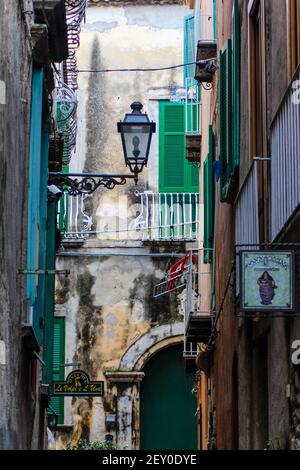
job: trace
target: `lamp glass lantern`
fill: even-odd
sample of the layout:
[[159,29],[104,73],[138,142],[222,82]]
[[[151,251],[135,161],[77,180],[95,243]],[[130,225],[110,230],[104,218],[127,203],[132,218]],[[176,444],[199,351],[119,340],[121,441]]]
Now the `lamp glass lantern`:
[[156,124],[150,121],[147,114],[141,112],[143,105],[139,102],[135,102],[131,104],[132,113],[126,114],[124,120],[118,123],[118,131],[121,135],[123,149],[126,166],[129,166],[130,171],[137,176],[143,169],[147,165],[149,154],[152,136],[156,129]]

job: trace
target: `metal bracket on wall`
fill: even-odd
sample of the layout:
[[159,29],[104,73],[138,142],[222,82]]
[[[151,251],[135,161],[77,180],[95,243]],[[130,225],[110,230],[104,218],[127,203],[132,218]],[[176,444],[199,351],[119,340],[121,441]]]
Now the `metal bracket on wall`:
[[[134,179],[136,183],[138,179],[136,174],[129,175],[115,174],[103,174],[81,173],[61,173],[49,172],[49,183],[51,184],[58,185],[66,190],[70,196],[78,196],[84,194],[92,194],[98,187],[102,186],[110,190],[114,189],[117,186],[126,184],[127,179]],[[80,180],[77,180],[79,176]]]

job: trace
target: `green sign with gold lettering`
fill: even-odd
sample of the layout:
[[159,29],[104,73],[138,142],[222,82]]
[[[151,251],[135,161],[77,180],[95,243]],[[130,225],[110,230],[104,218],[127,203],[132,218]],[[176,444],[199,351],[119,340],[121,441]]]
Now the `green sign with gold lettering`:
[[53,395],[58,396],[103,396],[104,390],[104,381],[91,381],[87,373],[81,370],[74,370],[67,376],[66,381],[57,381],[53,382]]

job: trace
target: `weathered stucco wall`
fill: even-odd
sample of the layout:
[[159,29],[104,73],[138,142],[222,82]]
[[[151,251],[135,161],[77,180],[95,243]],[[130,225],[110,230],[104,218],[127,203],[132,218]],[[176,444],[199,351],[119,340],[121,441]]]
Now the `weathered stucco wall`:
[[[129,380],[122,381],[123,385],[109,389],[105,373],[114,371],[131,372],[136,369],[136,363],[140,357],[144,357],[142,363],[146,362],[145,354],[150,350],[152,355],[160,342],[163,348],[172,343],[172,338],[183,334],[182,322],[183,312],[179,301],[175,295],[161,297],[157,299],[153,299],[153,287],[165,274],[169,259],[162,255],[152,254],[149,248],[132,248],[123,256],[117,256],[118,250],[115,245],[110,256],[101,255],[101,249],[98,249],[98,255],[88,256],[88,247],[81,257],[67,254],[58,261],[58,268],[70,269],[71,273],[69,279],[61,278],[57,285],[56,296],[56,306],[58,313],[66,315],[66,363],[75,363],[88,373],[93,380],[105,380],[105,396],[94,400],[81,398],[65,399],[65,424],[75,426],[64,442],[58,437],[58,446],[66,444],[71,437],[71,442],[76,442],[79,437],[88,437],[92,440],[104,440],[107,433],[111,433],[120,447],[138,445],[138,415],[124,426],[124,417],[120,416],[121,411],[132,414],[133,405],[138,411],[138,403],[131,399],[131,386],[134,394],[133,380],[129,373]],[[118,425],[111,430],[105,423],[105,416],[118,414]],[[136,426],[136,443],[128,437]],[[181,251],[184,247],[178,245],[177,249]]]

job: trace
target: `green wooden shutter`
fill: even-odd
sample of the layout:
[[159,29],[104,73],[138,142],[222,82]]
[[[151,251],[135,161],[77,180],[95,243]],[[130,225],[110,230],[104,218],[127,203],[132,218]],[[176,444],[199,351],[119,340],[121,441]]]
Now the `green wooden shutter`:
[[234,0],[233,34],[233,101],[233,171],[236,171],[239,166],[240,162],[240,25],[239,23],[240,19],[239,17],[238,0]]
[[[49,275],[45,277],[45,300],[44,298],[45,306],[45,329],[44,348],[43,352],[46,365],[44,368],[44,383],[49,383],[52,381],[53,369],[53,328],[55,293],[55,276]],[[46,269],[51,270],[55,270],[56,248],[56,202],[54,201],[49,202],[47,207],[48,211],[47,212],[46,257]]]
[[227,178],[229,178],[233,170],[233,117],[232,94],[232,41],[228,40],[227,48],[226,61],[226,143],[227,149],[226,153],[227,163]]
[[159,108],[159,192],[174,193],[199,192],[199,170],[188,163],[186,159],[185,113],[185,105],[182,103],[175,103],[167,101],[161,101]]
[[[28,209],[28,225],[27,248],[27,270],[33,270],[38,269],[39,220],[40,193],[41,175],[42,132],[43,102],[43,68],[34,68],[32,79],[32,98],[31,109],[30,132],[29,167]],[[30,275],[26,278],[27,284],[27,297],[31,306],[34,305],[37,293],[37,280],[36,276]],[[36,331],[38,337],[40,332]]]
[[159,192],[184,192],[186,186],[185,163],[185,134],[184,111],[184,106],[178,103],[160,102],[159,125],[159,137],[160,141],[159,150],[159,162],[160,166],[159,177]]
[[[184,63],[190,63],[195,61],[195,32],[194,34],[195,27],[195,23],[194,14],[189,14],[184,19]],[[195,64],[191,64],[184,67],[184,84],[187,77],[194,77],[195,73]]]
[[[53,381],[64,380],[64,369],[63,365],[65,362],[65,317],[55,317],[53,324]],[[64,420],[64,397],[51,397],[51,405],[54,409],[58,415],[58,424],[63,424]]]
[[217,37],[217,1],[215,0],[213,0],[213,34],[215,41]]
[[204,263],[211,263],[212,259],[213,252],[214,234],[214,210],[215,188],[213,170],[214,141],[212,128],[210,125],[209,130],[209,152],[204,164],[203,172],[204,184],[203,188],[204,192]]
[[230,180],[233,172],[233,109],[232,88],[233,84],[232,77],[232,41],[229,39],[226,44],[226,46],[220,53],[219,85],[220,121],[220,150],[221,172],[221,202],[224,202],[228,200],[228,189],[230,184]]
[[221,174],[221,202],[223,199],[223,188],[226,183],[227,165],[227,158],[226,151],[227,153],[226,138],[226,56],[227,52],[226,49],[220,51],[219,62],[219,124],[220,130],[219,134],[220,142],[220,152]]

